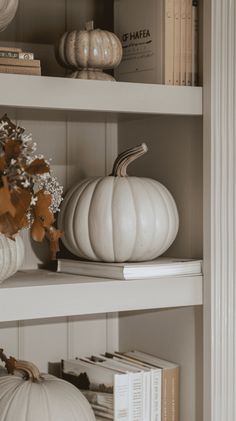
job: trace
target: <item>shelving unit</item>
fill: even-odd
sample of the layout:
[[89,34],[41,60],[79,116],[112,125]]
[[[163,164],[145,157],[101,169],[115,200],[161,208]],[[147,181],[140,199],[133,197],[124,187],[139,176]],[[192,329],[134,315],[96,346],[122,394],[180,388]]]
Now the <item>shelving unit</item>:
[[3,283],[0,289],[0,321],[20,320],[90,314],[97,314],[106,312],[139,310],[198,305],[202,305],[202,276],[171,277],[126,281],[93,278],[49,272],[42,270],[35,271],[20,271],[11,279]]
[[44,77],[17,75],[6,75],[2,74],[0,80],[0,89],[1,93],[0,106],[8,107],[45,109],[50,110],[79,111],[91,111],[113,113],[138,113],[147,114],[186,115],[197,116],[202,115],[202,87],[184,87],[146,84],[114,82],[109,83],[101,81],[76,80],[72,79],[53,77]]

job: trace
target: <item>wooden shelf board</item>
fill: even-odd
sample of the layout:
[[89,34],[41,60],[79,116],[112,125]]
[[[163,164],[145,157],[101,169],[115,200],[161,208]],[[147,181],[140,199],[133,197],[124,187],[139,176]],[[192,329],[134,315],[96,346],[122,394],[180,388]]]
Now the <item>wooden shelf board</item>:
[[19,271],[16,275],[2,283],[0,287],[0,321],[22,320],[63,316],[82,315],[118,311],[138,310],[198,305],[202,305],[202,276],[167,277],[163,278],[125,281],[88,277],[50,272],[42,270],[34,271]]
[[202,87],[191,87],[130,83],[80,80],[57,77],[52,77],[6,74],[0,74],[0,89],[1,93],[0,102],[0,106],[9,107],[72,111],[91,111],[111,113],[165,114],[174,115],[202,115]]

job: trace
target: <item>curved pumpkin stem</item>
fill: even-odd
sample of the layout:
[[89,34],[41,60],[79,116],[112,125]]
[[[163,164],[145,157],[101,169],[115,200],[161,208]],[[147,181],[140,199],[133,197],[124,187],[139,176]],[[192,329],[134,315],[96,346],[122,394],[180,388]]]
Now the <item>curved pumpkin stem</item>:
[[94,22],[92,21],[88,21],[90,22],[86,22],[85,25],[85,29],[86,31],[90,31],[94,30]]
[[115,176],[123,177],[127,176],[127,168],[130,163],[138,158],[147,152],[148,150],[146,143],[142,143],[141,145],[128,149],[120,154],[119,154],[114,163],[112,171],[111,176]]
[[7,358],[3,351],[3,349],[0,349],[0,360],[2,360],[5,364],[7,370],[9,374],[14,374],[14,370],[22,371],[28,380],[29,378],[34,382],[38,382],[42,380],[42,378],[38,369],[33,363],[27,361],[17,360],[13,357]]

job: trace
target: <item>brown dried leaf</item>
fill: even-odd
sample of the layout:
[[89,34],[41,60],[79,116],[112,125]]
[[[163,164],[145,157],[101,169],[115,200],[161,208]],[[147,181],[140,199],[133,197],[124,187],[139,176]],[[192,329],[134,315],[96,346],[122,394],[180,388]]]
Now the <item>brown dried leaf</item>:
[[25,189],[19,188],[18,189],[13,191],[11,195],[11,199],[14,206],[16,210],[15,218],[14,218],[16,223],[20,229],[28,225],[26,214],[30,206],[31,199],[32,195],[30,191]]
[[3,128],[7,131],[8,135],[9,136],[13,134],[17,134],[18,135],[22,134],[25,130],[24,129],[20,127],[15,125],[8,117],[7,114],[3,114],[5,115],[1,118],[1,121],[7,123],[7,125]]
[[8,212],[12,217],[14,217],[16,213],[16,210],[12,203],[11,199],[11,195],[9,189],[7,178],[8,177],[4,176],[2,178],[3,186],[4,187],[0,188],[0,215],[4,215],[3,214]]
[[41,190],[36,194],[37,200],[36,205],[34,209],[35,219],[40,221],[43,227],[50,227],[54,222],[54,218],[53,214],[50,210],[49,208],[51,205],[52,199],[50,194],[46,193],[42,190]]
[[5,144],[4,148],[6,161],[10,163],[11,159],[17,159],[19,156],[21,152],[21,144],[18,140],[14,139],[9,139]]
[[3,172],[6,167],[6,161],[5,156],[1,156],[0,159],[0,172]]
[[45,235],[45,230],[40,221],[35,220],[32,225],[31,228],[31,235],[33,240],[39,242],[40,242],[44,239]]
[[54,260],[56,259],[56,255],[59,250],[59,239],[63,236],[64,232],[61,230],[56,229],[55,227],[51,226],[50,228],[46,230],[46,236],[48,239],[50,243],[50,249],[51,259]]
[[13,217],[8,212],[1,215],[0,216],[0,232],[5,235],[11,238],[11,237],[19,231],[18,226],[15,222]]
[[31,162],[31,164],[25,167],[25,171],[29,174],[31,175],[35,175],[47,173],[49,172],[49,165],[44,161],[46,160],[42,159],[36,158],[35,160]]

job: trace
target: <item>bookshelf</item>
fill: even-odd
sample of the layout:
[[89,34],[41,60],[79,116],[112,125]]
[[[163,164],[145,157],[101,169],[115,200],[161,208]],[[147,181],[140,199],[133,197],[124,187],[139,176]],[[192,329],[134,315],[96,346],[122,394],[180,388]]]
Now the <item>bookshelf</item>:
[[[236,376],[232,369],[235,365],[235,233],[235,147],[234,143],[235,91],[235,70],[233,62],[235,55],[235,5],[228,0],[205,1],[204,5],[200,2],[204,15],[205,34],[201,59],[204,63],[204,88],[173,87],[124,83],[105,84],[101,82],[66,80],[54,57],[54,44],[63,30],[83,26],[84,22],[95,16],[96,25],[112,30],[113,5],[111,0],[103,0],[99,3],[86,0],[55,0],[51,1],[21,0],[15,21],[0,36],[3,45],[17,45],[32,51],[42,59],[43,77],[0,75],[1,109],[32,133],[40,151],[53,159],[53,168],[61,183],[68,189],[77,179],[109,173],[117,151],[133,145],[141,139],[147,141],[152,152],[144,161],[133,166],[131,173],[156,178],[168,187],[176,199],[182,221],[180,232],[170,252],[177,256],[198,257],[204,252],[204,283],[201,277],[187,278],[172,278],[148,284],[143,282],[118,283],[114,281],[87,282],[65,278],[61,281],[49,281],[47,273],[36,270],[48,257],[47,246],[35,246],[24,232],[26,255],[24,270],[30,270],[26,276],[19,273],[11,280],[0,286],[0,345],[17,358],[33,360],[41,370],[47,370],[47,362],[87,353],[118,349],[123,350],[136,346],[181,363],[181,398],[180,405],[181,421],[232,421],[236,416],[234,389]],[[112,312],[121,311],[120,318]]]

